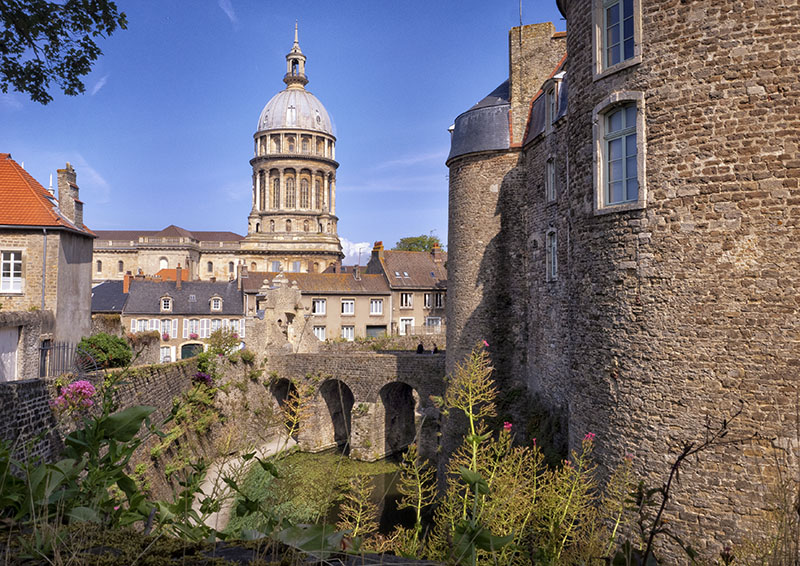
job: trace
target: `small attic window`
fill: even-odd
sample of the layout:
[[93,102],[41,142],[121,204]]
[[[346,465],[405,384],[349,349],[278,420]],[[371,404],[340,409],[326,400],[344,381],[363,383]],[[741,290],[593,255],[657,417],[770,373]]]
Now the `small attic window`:
[[213,297],[210,302],[212,312],[213,311],[218,311],[222,310],[222,299],[218,297]]
[[430,276],[433,278],[435,278],[435,276],[434,272],[430,272]]
[[172,299],[169,297],[162,297],[161,300],[161,311],[164,312],[170,312],[172,309]]
[[397,271],[395,271],[395,274],[396,278],[401,278],[401,276],[399,272]]
[[190,295],[189,296],[189,302],[196,302],[196,295],[192,294]]
[[409,278],[409,277],[408,273],[404,271],[403,274],[404,278]]

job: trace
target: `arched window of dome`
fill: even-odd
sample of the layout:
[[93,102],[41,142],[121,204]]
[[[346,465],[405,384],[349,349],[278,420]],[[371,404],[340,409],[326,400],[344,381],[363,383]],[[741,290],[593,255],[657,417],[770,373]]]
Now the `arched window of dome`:
[[159,261],[159,269],[168,269],[169,265],[169,260],[165,257],[161,257]]
[[291,219],[287,219],[286,222],[286,232],[291,232],[292,230],[292,223]]
[[260,230],[260,223],[257,222],[255,225],[255,231],[257,234]]
[[309,181],[306,179],[301,179],[300,184],[300,208],[310,208],[309,198],[310,200]]
[[306,154],[309,153],[309,141],[307,138],[303,138],[302,141],[302,152]]
[[298,64],[297,60],[293,60],[292,63],[291,69],[291,73],[294,77],[298,75]]
[[319,272],[319,264],[318,262],[314,262],[313,267],[314,273]]
[[317,139],[316,146],[316,153],[319,155],[324,155],[324,141],[321,139]]
[[272,209],[280,209],[280,179],[276,177],[273,181],[272,194]]
[[323,207],[323,198],[322,185],[321,180],[317,179],[315,182],[315,196],[316,208],[321,210]]
[[331,231],[331,224],[329,221],[326,226],[326,233],[330,233]]
[[323,225],[321,221],[318,226],[318,230],[320,234],[321,233],[323,232]]
[[265,210],[267,207],[267,203],[266,196],[267,192],[266,175],[264,171],[260,171],[258,181],[259,191],[258,210]]
[[274,232],[275,230],[275,222],[274,220],[270,220],[270,232]]
[[293,136],[289,136],[288,138],[287,136],[287,146],[288,152],[293,153],[295,150],[295,139]]
[[286,194],[286,208],[296,208],[296,196],[295,181],[293,177],[291,177],[286,180],[287,193]]
[[271,136],[273,152],[276,153],[280,153],[281,149],[281,139],[280,135],[275,135]]
[[309,232],[309,221],[305,219],[303,227],[304,228],[304,232]]

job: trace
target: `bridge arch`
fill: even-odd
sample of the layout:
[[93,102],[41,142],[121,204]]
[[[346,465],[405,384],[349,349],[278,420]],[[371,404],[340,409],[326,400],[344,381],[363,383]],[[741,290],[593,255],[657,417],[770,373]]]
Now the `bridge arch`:
[[324,436],[328,436],[329,445],[331,441],[343,454],[349,454],[352,425],[352,411],[355,398],[351,389],[344,381],[337,379],[328,379],[319,386],[318,394],[327,409],[327,413],[330,419],[330,425],[321,431]]
[[[293,382],[286,378],[279,378],[270,385],[269,389],[276,404],[283,425],[287,431],[291,425],[291,418],[286,413],[290,400],[298,394],[297,388]],[[292,436],[296,441],[298,437],[299,429]],[[298,429],[303,424],[301,418]]]
[[402,451],[416,439],[418,427],[417,416],[419,412],[419,395],[413,387],[405,382],[396,381],[385,384],[379,391],[379,399],[384,425],[384,444],[383,451],[386,456]]

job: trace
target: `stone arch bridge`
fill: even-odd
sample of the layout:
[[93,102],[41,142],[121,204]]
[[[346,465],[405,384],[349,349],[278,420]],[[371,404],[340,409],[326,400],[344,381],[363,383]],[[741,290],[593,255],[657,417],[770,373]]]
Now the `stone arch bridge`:
[[301,425],[297,439],[301,449],[316,452],[337,446],[355,459],[373,461],[402,450],[410,443],[417,441],[422,455],[433,459],[438,445],[439,412],[430,400],[432,395],[440,396],[444,394],[445,354],[419,354],[404,351],[379,353],[366,352],[270,355],[266,370],[277,376],[270,389],[279,404],[284,402],[294,383],[306,383],[313,388],[310,414]]

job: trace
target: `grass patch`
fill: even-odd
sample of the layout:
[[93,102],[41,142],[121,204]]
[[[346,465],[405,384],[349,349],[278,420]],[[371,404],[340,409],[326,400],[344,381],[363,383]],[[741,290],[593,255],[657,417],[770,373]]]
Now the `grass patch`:
[[[315,454],[295,452],[276,462],[280,477],[274,478],[257,465],[253,466],[243,483],[243,490],[247,497],[260,503],[261,509],[269,509],[275,516],[287,519],[295,524],[321,522],[326,516],[331,506],[342,499],[351,479],[362,474],[371,476],[398,471],[398,464],[387,461],[369,463],[355,461],[333,452]],[[246,517],[231,516],[226,532],[237,535],[244,529],[264,529],[264,520],[259,512]]]

